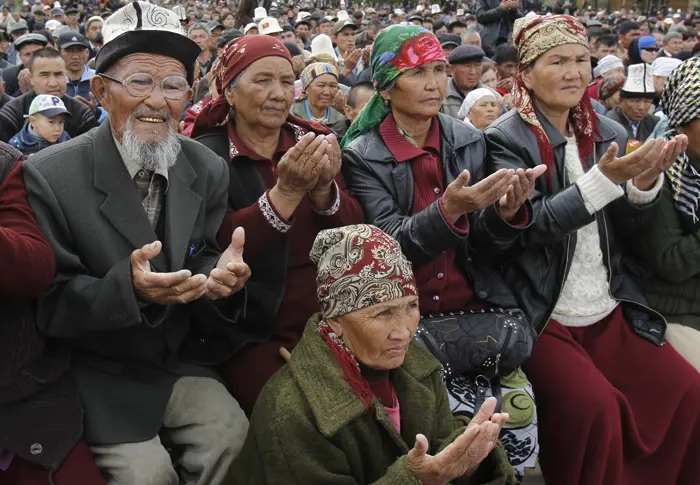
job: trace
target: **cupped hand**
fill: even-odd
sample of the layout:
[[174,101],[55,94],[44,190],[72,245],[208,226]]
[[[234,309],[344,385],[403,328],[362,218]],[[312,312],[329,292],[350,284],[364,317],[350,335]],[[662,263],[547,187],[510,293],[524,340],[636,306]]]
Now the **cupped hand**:
[[284,155],[277,166],[278,178],[276,185],[279,191],[285,194],[295,194],[301,197],[310,191],[316,184],[321,171],[325,168],[324,158],[328,145],[324,135],[317,135],[308,132],[301,140]]
[[153,272],[149,261],[154,258],[161,252],[162,245],[159,240],[135,250],[131,255],[131,268],[132,282],[137,296],[143,301],[162,305],[177,304],[185,304],[198,299],[205,293],[207,280],[206,276],[200,274],[194,275],[188,270],[166,273]]
[[211,272],[206,284],[206,296],[213,300],[226,298],[241,290],[251,275],[250,267],[243,261],[243,254],[245,242],[245,232],[242,227],[238,227],[234,231],[232,235],[231,243],[222,254],[216,266]]
[[651,189],[654,185],[660,174],[664,172],[672,166],[677,158],[687,150],[689,141],[687,135],[677,135],[667,143],[661,155],[652,166],[637,177],[634,178],[633,183],[638,189],[645,191]]
[[497,444],[499,434],[503,425],[508,418],[508,414],[494,414],[496,403],[496,398],[489,398],[483,404],[463,433],[439,453],[433,456],[428,454],[429,444],[426,437],[421,434],[417,435],[414,448],[408,453],[407,459],[408,467],[424,485],[445,485],[458,478],[471,476]]
[[611,181],[617,185],[624,183],[637,177],[652,167],[662,156],[667,142],[662,139],[654,139],[648,141],[635,151],[622,157],[617,158],[619,147],[616,143],[612,143],[608,150],[603,156],[598,163],[599,170]]
[[504,219],[509,222],[514,218],[520,208],[528,199],[532,194],[534,190],[537,178],[545,173],[548,168],[543,164],[526,170],[522,169],[517,170],[512,182],[512,188],[499,200],[499,212]]
[[466,186],[470,179],[470,172],[465,170],[452,182],[448,186],[443,195],[443,208],[447,217],[453,222],[463,215],[482,210],[499,200],[510,190],[515,171],[511,169],[502,169],[470,187]]

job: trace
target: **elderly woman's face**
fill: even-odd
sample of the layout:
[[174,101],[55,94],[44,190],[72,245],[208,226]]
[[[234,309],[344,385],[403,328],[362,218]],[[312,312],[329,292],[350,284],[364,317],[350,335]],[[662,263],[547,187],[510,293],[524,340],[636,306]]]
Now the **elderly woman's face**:
[[625,77],[625,71],[624,67],[618,67],[620,68],[615,68],[606,72],[601,76],[603,79],[615,77],[615,78],[620,77]]
[[523,73],[523,79],[526,87],[534,91],[537,101],[548,108],[558,110],[571,109],[578,105],[591,78],[590,52],[588,48],[577,44],[567,44],[553,48],[543,54],[527,69]]
[[382,370],[389,370],[397,368],[403,364],[407,350],[417,328],[420,316],[417,296],[408,296],[371,306],[334,319],[330,319],[328,323],[336,334],[344,340],[345,344],[361,363],[373,369]]
[[484,96],[474,104],[468,116],[473,125],[478,129],[483,132],[491,123],[497,119],[500,113],[500,108],[499,104],[493,96]]
[[497,76],[495,70],[492,69],[482,74],[481,81],[482,84],[490,88],[495,89],[497,88],[498,82]]
[[236,120],[241,120],[252,126],[259,126],[269,129],[279,129],[287,119],[294,97],[294,87],[295,77],[291,63],[286,59],[276,56],[270,56],[252,63],[243,73],[237,87],[226,89],[225,95],[229,105],[236,111]]
[[448,81],[446,63],[442,61],[434,61],[409,70],[404,73],[397,78],[394,86],[386,97],[391,103],[393,109],[402,115],[420,118],[432,118],[438,114],[443,101]]
[[330,74],[324,74],[314,79],[309,85],[306,90],[310,104],[319,109],[326,110],[331,106],[338,91],[338,81],[336,77]]
[[165,97],[162,88],[163,80],[172,76],[186,77],[186,70],[182,63],[170,57],[155,54],[137,53],[125,57],[108,70],[108,74],[122,81],[139,72],[152,75],[155,85],[152,91],[145,97],[133,96],[123,85],[95,75],[91,81],[91,88],[102,105],[109,112],[111,127],[120,141],[127,123],[131,122],[133,133],[141,142],[150,143],[164,141],[172,131],[176,131],[182,113],[192,94],[191,88],[179,99],[172,99]]

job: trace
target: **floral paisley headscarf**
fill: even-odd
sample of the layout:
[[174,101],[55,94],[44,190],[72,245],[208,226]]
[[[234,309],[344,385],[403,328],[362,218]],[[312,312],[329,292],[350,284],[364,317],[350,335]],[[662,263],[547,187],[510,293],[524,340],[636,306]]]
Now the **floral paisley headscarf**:
[[343,378],[350,386],[362,403],[366,411],[372,411],[372,392],[368,382],[361,373],[357,359],[327,323],[327,319],[344,315],[370,306],[408,296],[416,296],[418,292],[411,264],[403,253],[398,242],[375,226],[362,224],[324,230],[317,235],[309,257],[317,266],[317,297],[322,309],[322,319],[319,324],[319,332],[344,372]]
[[441,45],[435,36],[428,30],[416,25],[392,25],[379,33],[376,38],[370,60],[372,70],[375,93],[356,120],[352,124],[342,141],[343,148],[361,134],[379,125],[391,111],[390,106],[382,98],[379,93],[390,87],[392,82],[406,71],[430,62],[446,60]]
[[[546,177],[550,184],[554,168],[554,151],[541,123],[538,119],[532,94],[525,85],[522,73],[543,54],[553,48],[562,45],[577,44],[589,48],[585,27],[570,16],[564,15],[542,16],[531,14],[515,21],[513,36],[518,55],[520,72],[516,78],[513,89],[514,105],[521,117],[529,126],[536,136],[542,161],[547,166]],[[593,109],[588,93],[584,90],[584,94],[578,105],[571,110],[570,120],[576,139],[581,160],[586,160],[593,152],[598,119]]]

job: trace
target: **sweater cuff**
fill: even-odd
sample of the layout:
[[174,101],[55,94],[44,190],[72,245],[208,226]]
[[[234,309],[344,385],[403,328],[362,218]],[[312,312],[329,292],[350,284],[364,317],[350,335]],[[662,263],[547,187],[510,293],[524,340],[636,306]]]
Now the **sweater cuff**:
[[601,210],[608,204],[624,195],[624,190],[606,177],[600,170],[598,166],[595,166],[576,181],[576,185],[578,186],[583,198],[587,210],[592,215]]
[[340,190],[335,180],[333,183],[332,190],[336,196],[331,195],[333,201],[330,207],[325,209],[321,209],[315,206],[312,200],[313,209],[316,214],[323,216],[331,216],[335,215],[338,211],[340,207]]
[[652,203],[657,197],[663,186],[664,178],[664,174],[660,173],[653,187],[647,191],[643,191],[634,186],[632,179],[626,182],[626,192],[628,201],[632,204],[642,206]]

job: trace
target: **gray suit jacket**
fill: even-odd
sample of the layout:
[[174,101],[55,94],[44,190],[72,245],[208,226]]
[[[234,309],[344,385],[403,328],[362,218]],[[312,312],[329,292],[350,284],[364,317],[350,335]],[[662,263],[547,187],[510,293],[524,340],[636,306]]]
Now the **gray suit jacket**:
[[614,110],[610,111],[606,114],[607,117],[618,123],[627,131],[628,139],[631,140],[636,140],[643,143],[650,137],[659,121],[659,118],[650,114],[645,117],[641,122],[637,132],[637,136],[634,136],[633,129],[622,111],[621,107],[617,106]]
[[[173,382],[181,375],[216,376],[215,372],[205,367],[216,365],[230,358],[229,345],[236,337],[234,324],[244,303],[243,292],[217,305],[205,298],[189,304],[163,306],[143,303],[136,298],[131,277],[130,256],[133,251],[158,238],[144,211],[139,194],[118,152],[108,122],[73,140],[43,150],[22,165],[29,199],[41,227],[56,255],[57,271],[52,288],[38,301],[38,326],[49,336],[67,341],[73,348],[73,368],[85,407],[85,438],[90,445],[144,441],[157,435]],[[182,148],[175,165],[169,169],[169,183],[163,210],[163,250],[150,264],[156,271],[165,272],[186,269],[208,275],[220,256],[216,236],[226,208],[229,176],[227,164],[207,148],[187,138],[180,138]]]

